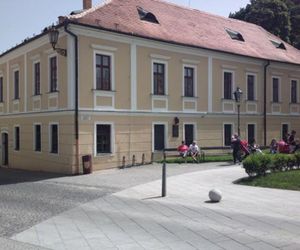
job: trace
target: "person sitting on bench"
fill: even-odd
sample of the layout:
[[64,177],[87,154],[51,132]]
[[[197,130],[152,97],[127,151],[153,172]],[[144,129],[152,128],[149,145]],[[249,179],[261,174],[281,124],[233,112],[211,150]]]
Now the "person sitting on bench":
[[196,143],[196,141],[192,141],[194,142],[189,146],[189,151],[188,149],[189,154],[193,159],[196,162],[198,162],[197,158],[200,152],[199,147]]
[[180,156],[184,158],[187,156],[188,150],[189,149],[187,145],[186,146],[185,141],[182,141],[182,143],[179,147],[178,145],[177,151],[178,151]]

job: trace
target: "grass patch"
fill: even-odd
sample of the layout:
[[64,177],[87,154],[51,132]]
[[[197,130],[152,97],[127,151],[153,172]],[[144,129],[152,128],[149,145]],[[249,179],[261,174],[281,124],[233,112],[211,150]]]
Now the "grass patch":
[[292,170],[290,171],[280,172],[276,172],[269,174],[265,176],[261,176],[253,178],[250,177],[243,179],[239,182],[237,184],[252,186],[264,187],[281,189],[292,190],[300,191],[300,170]]
[[[230,155],[226,155],[214,156],[206,155],[205,158],[205,160],[200,160],[199,163],[208,162],[223,162],[232,161],[232,156]],[[191,157],[187,157],[187,159],[183,159],[182,157],[176,157],[172,158],[168,158],[166,159],[166,163],[182,164],[185,163],[195,163]],[[161,163],[164,161],[160,161]]]

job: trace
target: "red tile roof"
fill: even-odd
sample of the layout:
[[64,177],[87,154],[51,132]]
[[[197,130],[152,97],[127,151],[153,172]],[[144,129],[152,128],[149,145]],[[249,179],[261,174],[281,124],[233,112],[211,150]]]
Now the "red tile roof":
[[[98,6],[96,6],[77,15],[67,16],[71,20],[83,24],[91,25],[96,27],[148,38],[162,40],[168,42],[198,47],[242,55],[258,58],[291,63],[300,64],[300,51],[265,30],[261,27],[253,24],[233,19],[227,18],[180,6],[160,0],[109,0]],[[141,7],[145,10],[154,14],[160,23],[158,24],[140,20],[137,7]],[[228,29],[239,32],[243,37],[245,42],[234,40],[227,34],[226,29]],[[275,40],[284,43],[286,50],[276,48],[269,40]]]

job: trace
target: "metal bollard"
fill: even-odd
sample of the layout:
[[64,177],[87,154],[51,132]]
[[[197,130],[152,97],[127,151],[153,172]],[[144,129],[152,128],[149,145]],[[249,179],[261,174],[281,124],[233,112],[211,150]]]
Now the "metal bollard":
[[123,156],[122,161],[122,169],[124,169],[125,168],[126,160],[125,156]]
[[135,155],[133,155],[132,160],[132,166],[135,166],[136,162],[136,158]]
[[145,154],[143,152],[142,157],[142,165],[146,164],[145,163]]
[[163,159],[162,174],[162,197],[165,197],[167,192],[166,187],[166,154],[164,151],[163,155]]

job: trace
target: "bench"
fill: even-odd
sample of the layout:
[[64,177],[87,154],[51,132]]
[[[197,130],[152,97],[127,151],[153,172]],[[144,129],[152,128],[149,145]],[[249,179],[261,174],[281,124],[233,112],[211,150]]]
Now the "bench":
[[[181,158],[181,157],[177,149],[178,148],[167,148],[165,149],[164,149],[163,153],[165,154],[166,158],[171,157],[176,157]],[[197,162],[203,161],[204,159],[204,155],[202,150],[200,148],[200,153],[197,158]],[[188,156],[183,159],[185,159],[185,163],[187,162],[187,158]]]
[[205,156],[209,155],[214,156],[230,155],[232,152],[231,147],[229,146],[214,146],[210,147],[201,147],[202,155],[203,155],[202,158],[204,162],[205,160]]

